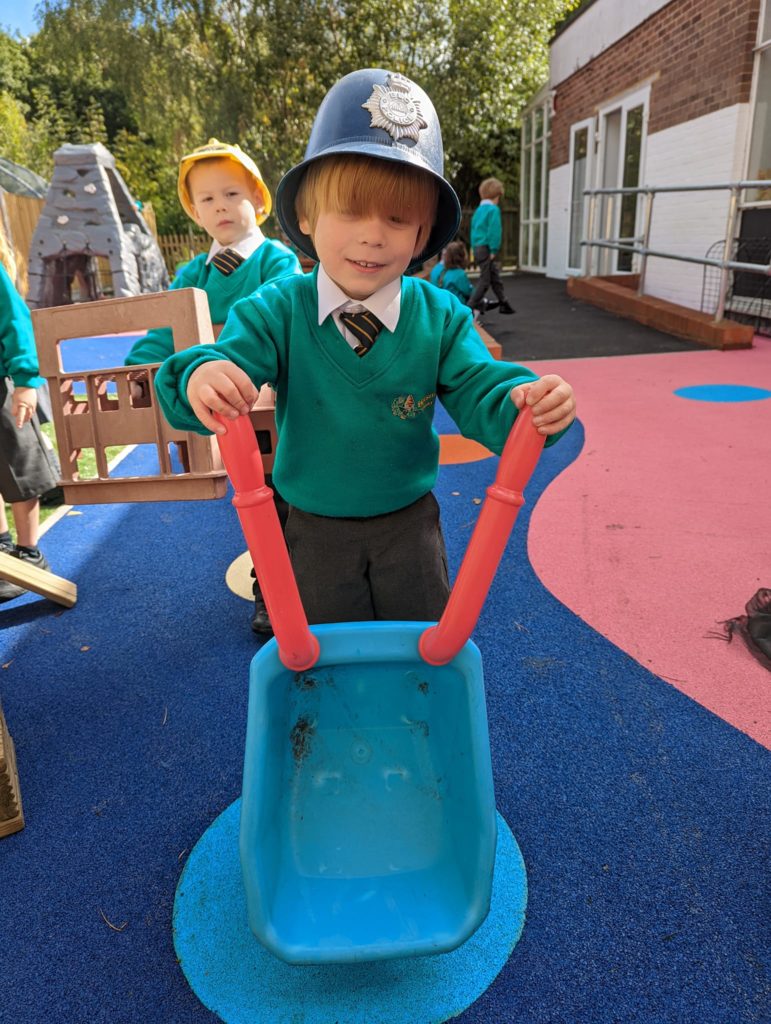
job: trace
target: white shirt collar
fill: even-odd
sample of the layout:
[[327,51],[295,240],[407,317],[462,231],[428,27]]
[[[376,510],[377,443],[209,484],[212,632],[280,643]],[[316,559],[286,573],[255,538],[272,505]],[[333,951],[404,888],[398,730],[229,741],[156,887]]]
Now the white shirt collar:
[[255,225],[253,229],[243,238],[240,241],[229,246],[223,246],[214,239],[209,251],[206,262],[208,265],[214,256],[219,252],[226,248],[232,249],[239,253],[244,259],[248,259],[260,246],[264,242],[265,238],[259,226]]
[[[323,266],[319,264],[317,281],[318,299],[318,324],[322,324],[330,314],[334,315],[351,307],[367,309],[375,315],[391,333],[395,331],[400,315],[401,281],[400,277],[387,284],[364,300],[351,299],[329,276]],[[335,317],[336,323],[340,321]]]

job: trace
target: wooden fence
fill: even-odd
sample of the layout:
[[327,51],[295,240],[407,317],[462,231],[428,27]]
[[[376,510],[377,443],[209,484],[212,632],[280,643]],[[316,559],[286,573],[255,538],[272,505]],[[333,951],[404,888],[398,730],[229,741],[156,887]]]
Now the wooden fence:
[[177,267],[182,263],[186,263],[200,253],[207,252],[211,244],[211,240],[205,233],[195,232],[191,230],[185,233],[164,234],[158,236],[158,241],[164,261],[171,278],[173,276]]
[[45,199],[20,196],[0,190],[0,231],[4,231],[9,239],[15,256],[17,271],[17,286],[21,295],[26,296],[28,285],[28,255],[30,251],[32,239],[40,214],[45,204]]

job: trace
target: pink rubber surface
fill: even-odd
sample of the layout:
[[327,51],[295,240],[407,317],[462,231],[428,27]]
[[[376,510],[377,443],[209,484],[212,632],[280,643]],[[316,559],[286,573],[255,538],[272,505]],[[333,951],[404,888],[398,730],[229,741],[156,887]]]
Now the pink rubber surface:
[[738,637],[730,644],[706,636],[721,629],[717,622],[743,613],[745,603],[760,586],[771,586],[771,400],[731,403],[691,401],[672,394],[675,389],[691,385],[732,384],[771,388],[771,340],[758,338],[754,349],[732,352],[707,351],[532,363],[537,373],[559,372],[574,386],[587,441],[577,460],[550,485],[534,510],[529,535],[529,557],[543,584],[572,611],[647,668],[764,745],[771,746],[771,674],[753,659]]

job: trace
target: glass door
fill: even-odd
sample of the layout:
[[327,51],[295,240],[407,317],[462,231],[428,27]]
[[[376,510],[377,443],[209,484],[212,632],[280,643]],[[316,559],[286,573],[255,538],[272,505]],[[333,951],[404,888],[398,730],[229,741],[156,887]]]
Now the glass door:
[[[599,171],[599,186],[605,188],[637,188],[642,182],[645,137],[646,139],[649,88],[628,96],[620,102],[600,110]],[[620,244],[634,244],[639,238],[642,204],[640,195],[616,193],[600,197],[597,207],[596,236]],[[596,264],[598,273],[602,275],[633,272],[636,260],[632,252],[613,249],[600,249]]]
[[570,179],[571,183],[568,261],[568,271],[579,272],[589,258],[581,244],[587,229],[588,198],[583,194],[585,189],[591,186],[593,179],[594,151],[595,147],[595,125],[594,118],[574,125],[571,130],[570,161]]

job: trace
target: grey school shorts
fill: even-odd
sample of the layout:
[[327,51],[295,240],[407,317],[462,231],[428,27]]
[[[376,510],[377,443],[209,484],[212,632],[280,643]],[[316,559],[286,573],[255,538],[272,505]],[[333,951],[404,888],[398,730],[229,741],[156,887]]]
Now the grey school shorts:
[[441,615],[450,595],[446,551],[439,519],[439,506],[433,494],[429,493],[410,506],[384,515],[365,518],[319,517],[290,506],[285,533],[303,605],[310,623],[386,620],[415,621],[437,621]]
[[26,501],[40,496],[57,485],[58,477],[53,461],[40,430],[39,422],[36,415],[19,430],[16,426],[11,413],[12,392],[6,379],[0,377],[0,494],[5,501],[13,503]]

